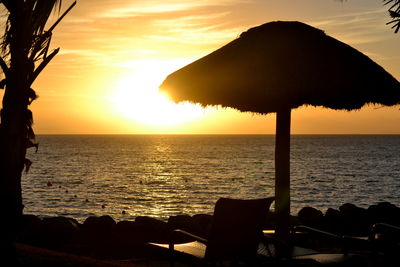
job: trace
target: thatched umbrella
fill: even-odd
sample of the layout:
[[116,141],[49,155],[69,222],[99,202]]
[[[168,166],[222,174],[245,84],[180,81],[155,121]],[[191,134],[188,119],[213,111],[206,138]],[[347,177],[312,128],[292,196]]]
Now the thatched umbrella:
[[327,35],[323,31],[299,22],[271,22],[250,29],[231,42],[221,48],[169,75],[160,87],[170,95],[177,102],[186,100],[204,105],[218,105],[235,108],[241,111],[265,114],[277,112],[275,160],[275,209],[280,219],[278,233],[287,234],[290,209],[290,119],[291,109],[304,105],[321,106],[338,110],[350,110],[359,109],[366,104],[372,103],[390,106],[400,104],[400,83],[372,60],[355,49]]

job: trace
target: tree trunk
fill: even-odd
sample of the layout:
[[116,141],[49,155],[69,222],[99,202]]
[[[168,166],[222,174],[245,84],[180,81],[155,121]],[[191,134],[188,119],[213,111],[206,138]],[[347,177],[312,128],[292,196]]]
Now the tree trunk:
[[6,82],[6,87],[3,99],[3,105],[1,113],[0,136],[0,210],[3,217],[0,221],[0,231],[3,240],[7,243],[14,241],[16,236],[23,210],[22,198],[21,179],[25,161],[28,133],[27,123],[29,123],[30,115],[28,108],[28,95],[29,83],[27,83],[29,75],[29,70],[26,59],[20,45],[14,45],[15,50],[11,55],[11,62]]
[[15,266],[17,258],[14,242],[17,236],[22,216],[23,206],[22,201],[21,176],[24,166],[26,150],[26,134],[16,131],[16,129],[24,127],[24,115],[27,112],[20,105],[19,109],[7,109],[3,108],[1,116],[2,118],[2,123],[0,127],[0,209],[2,217],[0,220],[0,256],[3,263],[8,266]]
[[10,133],[10,130],[2,126],[0,133],[0,178],[1,176],[0,185],[0,208],[2,215],[1,224],[2,234],[6,234],[5,240],[14,240],[16,233],[22,212],[23,207],[22,203],[21,174],[23,170],[26,150],[25,147],[25,139],[19,134]]

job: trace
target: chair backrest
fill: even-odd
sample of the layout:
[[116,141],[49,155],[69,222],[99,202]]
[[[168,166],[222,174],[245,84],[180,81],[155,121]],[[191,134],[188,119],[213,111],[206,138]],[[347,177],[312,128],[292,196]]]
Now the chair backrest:
[[216,202],[214,213],[213,221],[206,250],[205,258],[211,260],[237,260],[251,258],[257,254],[258,245],[262,235],[263,225],[271,204],[275,198],[245,200],[222,198]]

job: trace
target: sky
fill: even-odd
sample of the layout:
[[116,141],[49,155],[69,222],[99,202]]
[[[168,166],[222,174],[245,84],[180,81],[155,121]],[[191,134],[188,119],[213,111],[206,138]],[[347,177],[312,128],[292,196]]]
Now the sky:
[[[247,29],[267,22],[279,20],[301,21],[323,30],[329,35],[352,46],[371,58],[399,80],[400,76],[400,55],[398,51],[400,37],[386,24],[389,20],[387,9],[380,0],[179,0],[78,0],[77,4],[53,32],[52,48],[62,48],[59,53],[42,73],[32,86],[40,97],[30,106],[34,116],[36,134],[275,134],[275,114],[260,115],[216,107],[203,108],[198,105],[188,103],[174,104],[158,91],[158,87],[168,74],[208,54],[236,38]],[[301,107],[292,111],[292,134],[400,134],[400,107],[367,106],[359,111],[350,112],[308,107]],[[63,9],[67,8],[73,1],[63,0]],[[57,12],[52,18],[57,19]]]

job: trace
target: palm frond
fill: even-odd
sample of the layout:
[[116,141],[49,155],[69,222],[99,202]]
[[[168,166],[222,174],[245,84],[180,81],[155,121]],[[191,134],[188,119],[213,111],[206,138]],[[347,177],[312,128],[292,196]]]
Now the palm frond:
[[30,80],[29,81],[30,84],[32,84],[38,76],[40,73],[54,57],[59,51],[59,48],[56,49],[51,52],[53,53],[51,53],[45,58],[43,60],[39,65],[34,71]]
[[47,57],[48,52],[51,39],[51,31],[54,27],[46,32],[45,27],[52,12],[60,12],[62,4],[62,0],[0,0],[0,3],[6,7],[8,11],[8,17],[5,25],[5,29],[3,37],[0,43],[1,50],[4,60],[9,59],[11,44],[13,40],[18,40],[20,50],[26,53],[26,57],[29,61],[34,62]]
[[43,34],[35,38],[32,44],[31,50],[30,53],[29,60],[36,61],[41,59],[39,58],[45,58],[47,54],[50,45],[51,37],[51,33],[49,32],[44,32]]
[[11,12],[11,11],[13,7],[17,1],[11,0],[1,0],[0,3],[3,4],[8,11]]
[[6,77],[8,74],[9,69],[6,63],[3,58],[0,57],[0,66],[2,70]]
[[396,18],[400,17],[400,13],[397,13],[399,12],[389,10],[389,15],[390,13],[391,18]]
[[386,24],[395,24],[391,27],[394,29],[395,29],[395,33],[399,33],[398,32],[400,28],[400,0],[383,0],[385,6],[391,4],[388,10],[390,18],[393,19]]
[[31,10],[32,13],[31,16],[32,19],[31,24],[33,27],[32,31],[33,30],[32,34],[34,35],[38,35],[43,33],[45,28],[45,26],[50,16],[52,11],[56,8],[57,4],[58,3],[62,4],[60,0],[36,0],[34,6]]

